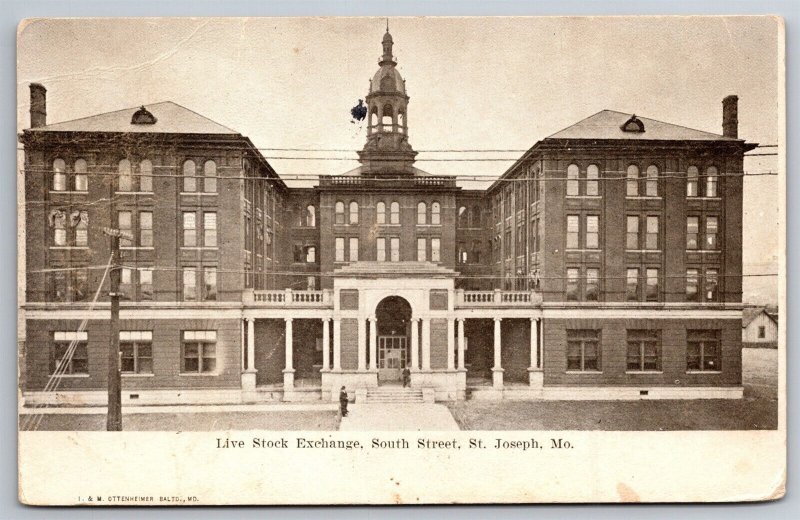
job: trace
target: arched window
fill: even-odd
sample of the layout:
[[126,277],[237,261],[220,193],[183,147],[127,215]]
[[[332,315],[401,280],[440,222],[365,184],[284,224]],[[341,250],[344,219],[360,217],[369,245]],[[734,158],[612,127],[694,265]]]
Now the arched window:
[[567,196],[579,196],[579,167],[575,164],[570,164],[567,169],[567,173],[566,192]]
[[658,195],[658,177],[659,173],[657,165],[649,165],[646,171],[646,176],[645,195],[654,197]]
[[399,113],[398,111],[398,117],[397,124],[398,132],[403,133],[405,128],[405,118],[404,114],[401,110]]
[[698,193],[699,189],[699,171],[696,166],[692,165],[687,170],[687,174],[686,197],[696,197],[700,194]]
[[381,201],[376,204],[376,220],[378,224],[386,224],[386,206],[384,202]]
[[706,171],[706,190],[705,197],[718,197],[718,169],[714,166],[709,166]]
[[53,191],[66,191],[66,165],[63,159],[58,158],[53,161]]
[[316,261],[316,248],[313,246],[307,246],[305,252],[305,262],[308,263],[315,263]]
[[314,205],[309,205],[306,207],[305,218],[305,226],[310,227],[316,227],[316,209]]
[[123,158],[118,164],[118,171],[119,175],[118,180],[118,191],[124,192],[128,192],[132,191],[132,187],[131,164],[129,160]]
[[585,190],[585,195],[590,196],[595,196],[599,195],[599,169],[597,165],[592,164],[587,167],[586,175]]
[[75,191],[88,191],[87,166],[87,162],[83,159],[78,159],[74,165],[74,187]]
[[183,165],[183,192],[196,192],[196,181],[195,177],[196,173],[196,163],[192,160],[186,160]]
[[627,171],[626,194],[629,197],[635,197],[639,195],[639,190],[638,186],[639,178],[639,170],[638,166],[632,164],[628,166]]
[[390,224],[399,224],[400,218],[400,210],[399,203],[395,201],[390,204]]
[[337,201],[335,204],[335,224],[345,224],[345,218],[344,211],[345,213],[344,205],[343,201]]
[[355,201],[351,201],[349,207],[349,224],[358,224],[359,220],[359,212],[358,203]]
[[433,202],[431,206],[431,224],[436,225],[441,225],[441,207],[439,202]]
[[302,211],[300,205],[296,204],[292,206],[293,224],[294,227],[300,227],[304,226],[304,216]]
[[427,223],[427,205],[423,202],[419,202],[417,206],[417,224],[423,225]]
[[369,126],[370,126],[371,131],[375,131],[375,128],[378,124],[378,119],[377,108],[373,106],[371,109],[370,120]]
[[152,192],[152,169],[153,171],[152,162],[146,159],[140,162],[139,167],[139,191],[144,192]]
[[479,228],[482,227],[482,208],[476,204],[472,209],[471,216],[471,227]]
[[204,192],[209,193],[217,193],[217,168],[215,163],[213,160],[209,160],[204,163]]
[[464,228],[469,227],[469,212],[465,206],[461,206],[458,210],[457,221],[457,226],[460,228]]
[[393,126],[394,112],[392,107],[389,103],[383,106],[382,122],[382,131],[391,131]]

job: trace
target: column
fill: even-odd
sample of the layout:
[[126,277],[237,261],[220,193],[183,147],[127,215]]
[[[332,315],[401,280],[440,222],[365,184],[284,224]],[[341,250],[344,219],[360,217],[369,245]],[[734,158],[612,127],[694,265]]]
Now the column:
[[494,365],[492,369],[493,375],[493,386],[496,388],[503,388],[503,370],[501,364],[501,324],[502,318],[494,318]]
[[529,386],[537,388],[543,388],[543,373],[541,365],[539,346],[539,318],[531,318],[530,321],[531,325],[530,332],[530,366],[528,370],[529,374]]
[[447,317],[447,369],[451,371],[455,369],[455,340],[454,336],[455,330],[455,325],[453,317]]
[[458,339],[457,343],[458,353],[458,370],[465,370],[465,337],[464,333],[465,329],[465,318],[457,318],[458,326]]
[[330,368],[330,323],[330,318],[323,318],[322,342],[323,358],[322,367],[322,371],[328,371]]
[[366,320],[359,318],[357,322],[357,330],[358,338],[357,336],[358,360],[358,371],[362,372],[366,370]]
[[341,319],[337,317],[333,317],[333,371],[341,371]]
[[284,399],[287,399],[287,393],[294,389],[294,384],[293,354],[293,318],[285,318],[285,369],[283,370],[284,378]]
[[377,370],[377,319],[374,317],[369,317],[369,364],[370,370]]
[[430,318],[422,318],[421,342],[422,352],[422,370],[430,370]]
[[255,320],[254,318],[247,318],[247,370],[255,372],[256,370],[254,366],[255,348],[255,334],[254,330]]
[[410,370],[415,371],[419,369],[419,318],[411,318],[411,365]]

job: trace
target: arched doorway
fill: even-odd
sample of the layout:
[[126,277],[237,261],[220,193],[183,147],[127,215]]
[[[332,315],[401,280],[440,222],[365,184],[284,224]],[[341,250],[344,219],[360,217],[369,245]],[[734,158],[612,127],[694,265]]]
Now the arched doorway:
[[377,306],[375,314],[377,322],[377,356],[378,378],[379,383],[396,382],[401,381],[403,369],[409,364],[411,319],[412,311],[410,304],[404,298],[397,296],[391,296],[383,299]]

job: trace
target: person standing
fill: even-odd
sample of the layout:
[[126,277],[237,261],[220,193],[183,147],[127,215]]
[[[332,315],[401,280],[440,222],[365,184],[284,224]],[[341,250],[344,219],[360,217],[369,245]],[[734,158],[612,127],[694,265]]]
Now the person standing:
[[410,385],[410,370],[407,365],[403,370],[402,373],[403,386],[404,388]]
[[346,387],[342,385],[340,392],[339,400],[340,402],[340,411],[342,417],[346,417],[348,414],[347,406],[348,408],[348,395],[346,391]]

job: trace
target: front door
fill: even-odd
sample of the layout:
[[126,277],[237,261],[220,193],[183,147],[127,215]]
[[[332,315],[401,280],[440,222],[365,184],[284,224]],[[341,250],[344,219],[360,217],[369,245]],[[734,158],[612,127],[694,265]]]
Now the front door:
[[378,336],[378,373],[379,381],[385,382],[392,381],[400,381],[402,378],[402,370],[406,367],[407,353],[407,338],[404,336]]

